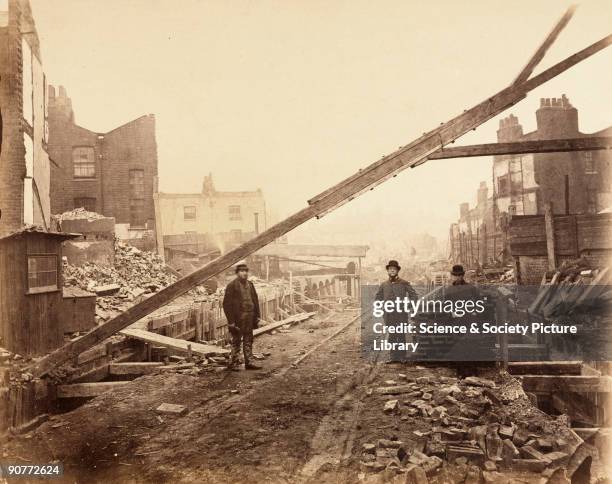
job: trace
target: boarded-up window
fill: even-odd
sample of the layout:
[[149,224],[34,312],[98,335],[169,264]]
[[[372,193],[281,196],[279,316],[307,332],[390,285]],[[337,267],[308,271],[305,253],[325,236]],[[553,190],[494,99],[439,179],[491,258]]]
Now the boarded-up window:
[[130,225],[134,227],[145,227],[145,221],[144,200],[140,199],[131,199],[130,202]]
[[129,171],[130,198],[137,199],[145,199],[144,176],[144,170],[140,169],[133,169]]
[[146,222],[145,215],[145,205],[144,170],[140,169],[130,169],[129,174],[130,202],[130,222],[131,226],[144,227]]
[[190,221],[195,220],[196,220],[196,207],[194,206],[184,206],[184,220]]
[[229,219],[232,220],[241,220],[241,207],[238,205],[230,205],[229,208]]
[[88,211],[92,212],[96,212],[96,198],[90,197],[80,197],[74,199],[74,208],[83,208]]
[[73,153],[74,178],[95,178],[96,174],[95,165],[94,149],[91,147],[74,147]]
[[33,255],[28,257],[28,293],[38,293],[58,290],[57,255]]

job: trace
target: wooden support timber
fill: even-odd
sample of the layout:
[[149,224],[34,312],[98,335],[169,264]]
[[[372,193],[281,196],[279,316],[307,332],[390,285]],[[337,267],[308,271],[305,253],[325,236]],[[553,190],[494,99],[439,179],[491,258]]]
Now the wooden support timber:
[[483,144],[444,148],[439,150],[428,157],[428,160],[470,157],[523,154],[580,151],[591,151],[612,149],[612,137],[585,137],[583,138],[541,140]]
[[397,174],[401,170],[424,162],[429,155],[502,112],[526,97],[527,93],[612,44],[612,34],[569,57],[525,82],[508,87],[424,135],[402,148],[376,162],[310,200],[308,206],[266,230],[250,240],[163,289],[149,298],[133,306],[104,324],[93,329],[79,338],[70,342],[41,359],[29,369],[34,377],[39,377],[110,336],[125,328],[239,261],[314,217],[320,217]]
[[575,12],[576,6],[572,5],[567,10],[537,50],[517,77],[513,83],[514,86],[525,81],[530,77],[538,63],[542,60],[547,51],[570,20]]
[[280,321],[276,321],[256,329],[253,332],[254,337],[255,337],[285,325],[303,321],[313,316],[316,312],[305,312],[299,314],[293,315],[287,318]]
[[130,362],[116,363],[114,362],[109,365],[108,369],[110,375],[144,375],[153,373],[159,369],[164,364],[161,362]]
[[94,397],[100,395],[106,391],[115,390],[131,382],[128,381],[115,381],[113,382],[78,383],[73,384],[61,385],[57,386],[57,398]]
[[522,378],[523,388],[529,392],[549,392],[554,391],[563,392],[586,393],[590,392],[597,393],[608,393],[612,392],[612,376],[567,376],[545,375],[524,375]]
[[128,328],[119,332],[123,335],[160,346],[163,346],[187,354],[191,351],[192,354],[204,357],[212,355],[217,355],[228,354],[229,350],[216,346],[198,343],[169,337],[148,331],[139,329]]

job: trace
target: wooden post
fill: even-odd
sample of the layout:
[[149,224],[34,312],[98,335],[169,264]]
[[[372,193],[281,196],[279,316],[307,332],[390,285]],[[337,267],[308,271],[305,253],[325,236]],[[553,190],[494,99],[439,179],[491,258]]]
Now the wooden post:
[[357,287],[357,301],[361,303],[361,299],[362,273],[362,264],[361,257],[358,257],[358,273],[357,278],[358,276]]
[[[506,296],[499,291],[498,290],[496,297],[495,315],[497,324],[503,324],[507,322],[508,316],[508,301]],[[508,346],[508,338],[507,334],[501,334],[498,338],[498,342],[500,349],[500,362],[502,369],[507,370],[509,357]]]
[[546,238],[546,242],[548,261],[548,269],[552,271],[556,269],[555,239],[554,232],[554,218],[552,204],[551,202],[547,202],[544,208],[545,226]]

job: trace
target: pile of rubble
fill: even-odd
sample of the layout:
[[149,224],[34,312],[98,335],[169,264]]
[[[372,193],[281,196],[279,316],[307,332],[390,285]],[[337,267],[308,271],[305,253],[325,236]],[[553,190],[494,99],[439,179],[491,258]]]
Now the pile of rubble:
[[103,215],[85,210],[85,208],[76,208],[74,209],[63,213],[58,215],[53,215],[53,219],[61,224],[62,220],[88,220],[90,221],[105,218]]
[[[382,482],[427,483],[430,479],[434,482],[508,482],[507,476],[517,473],[534,473],[549,476],[567,464],[580,439],[569,429],[563,419],[555,420],[535,408],[517,380],[506,374],[499,385],[488,379],[473,377],[463,379],[441,376],[427,376],[412,378],[399,373],[399,381],[387,380],[385,386],[368,390],[371,397],[376,399],[385,418],[399,421],[393,428],[396,432],[387,433],[385,438],[362,444],[360,480]],[[405,423],[410,430],[403,434],[397,431],[402,428]]]
[[69,287],[77,287],[97,295],[96,306],[96,311],[98,322],[106,321],[135,302],[140,298],[157,291],[175,281],[176,277],[168,271],[161,257],[151,252],[143,251],[119,241],[115,241],[115,260],[113,268],[91,263],[87,263],[79,267],[64,263],[64,286]]

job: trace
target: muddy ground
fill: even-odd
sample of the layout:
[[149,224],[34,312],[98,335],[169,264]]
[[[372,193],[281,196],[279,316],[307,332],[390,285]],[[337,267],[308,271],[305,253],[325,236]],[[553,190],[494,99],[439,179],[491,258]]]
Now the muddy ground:
[[[3,462],[44,463],[58,460],[65,465],[65,482],[204,482],[210,483],[263,482],[358,482],[361,478],[360,457],[362,444],[411,432],[419,427],[417,423],[384,414],[371,389],[402,372],[409,375],[454,375],[453,369],[431,367],[426,368],[396,364],[373,364],[360,357],[359,322],[354,323],[313,352],[296,366],[293,362],[357,316],[355,311],[348,311],[331,316],[327,322],[318,317],[294,326],[290,331],[261,336],[255,340],[255,352],[271,352],[260,371],[205,371],[198,375],[167,373],[140,377],[116,391],[104,394],[69,412],[54,417],[26,435],[14,436],[2,444]],[[188,413],[181,416],[158,415],[154,409],[162,403],[182,404],[188,408]]]

